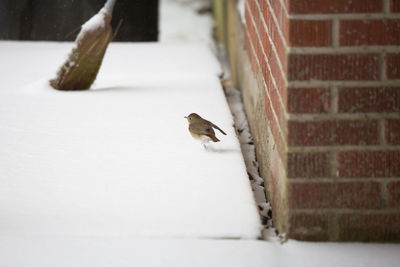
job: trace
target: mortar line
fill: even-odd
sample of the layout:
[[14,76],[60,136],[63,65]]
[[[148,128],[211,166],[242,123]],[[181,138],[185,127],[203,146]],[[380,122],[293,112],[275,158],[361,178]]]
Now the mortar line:
[[329,234],[331,238],[332,241],[336,241],[340,239],[339,224],[339,214],[335,212],[334,213],[330,213],[329,218],[330,216],[329,221],[330,225],[328,227]]
[[377,53],[375,54],[386,52],[391,53],[395,53],[400,52],[400,46],[383,46],[379,45],[365,46],[340,46],[339,41],[339,36],[338,38],[336,46],[328,47],[290,47],[290,53],[295,54],[303,55],[312,54],[347,54],[351,53],[360,54],[370,54]]
[[[269,31],[263,16],[260,16],[261,20],[263,23],[264,30],[266,31],[268,38],[268,40],[271,45],[271,47],[277,60],[277,61],[280,71],[282,77],[286,87],[287,87],[287,80],[284,68],[283,67],[282,63],[274,43],[272,39],[271,34]],[[261,13],[261,9],[257,1],[256,0],[256,4],[259,12]],[[284,39],[283,38],[284,42],[285,50],[287,50],[287,46]],[[252,20],[254,23],[253,25],[255,25],[254,18],[253,14],[251,12],[252,16]],[[261,36],[256,26],[255,28],[259,36]],[[267,58],[266,56],[263,50],[263,55]],[[263,46],[261,42],[261,46],[262,48]],[[252,11],[249,8],[250,12]],[[279,25],[277,25],[278,27],[279,30]],[[282,32],[280,31],[279,31],[280,33]]]
[[381,195],[382,203],[384,208],[388,207],[389,201],[389,195],[387,190],[387,186],[390,181],[386,179],[385,180],[381,182]]
[[308,113],[288,114],[288,119],[295,121],[304,122],[312,120],[315,121],[321,121],[344,120],[371,120],[392,119],[396,119],[400,118],[400,113],[396,112],[384,113],[370,112],[372,113],[320,113],[310,114]]
[[302,184],[313,183],[356,183],[354,182],[361,183],[374,182],[378,183],[387,182],[391,182],[400,181],[400,177],[389,177],[391,178],[383,177],[378,177],[370,178],[366,177],[354,178],[347,178],[343,177],[333,178],[326,178],[320,177],[322,178],[288,178],[288,181],[292,183]]
[[311,88],[326,87],[336,86],[343,87],[399,87],[400,81],[400,79],[396,80],[380,81],[328,81],[321,80],[301,81],[289,81],[288,83],[288,87],[299,88],[308,88],[313,87]]
[[[263,56],[266,63],[267,63],[267,67],[271,75],[271,79],[274,86],[274,91],[276,89],[281,108],[282,106],[283,108],[283,114],[287,119],[287,114],[284,102],[278,88],[275,78],[272,74],[272,70],[267,57],[265,54],[264,48],[261,41],[260,42],[260,38],[258,38],[259,45],[263,48],[262,53]],[[247,4],[248,9],[248,13],[249,11],[251,15],[252,24],[258,36],[260,36],[260,35],[256,26],[253,15],[251,12],[250,8]],[[280,75],[282,75],[282,77],[285,83],[286,89],[287,87],[287,81],[285,76],[281,68],[280,70]],[[268,31],[267,32],[268,37],[273,47],[273,45],[272,40],[270,39]],[[265,88],[267,88],[266,82],[265,81],[263,76],[263,78]],[[261,70],[261,65],[258,61],[258,58],[256,57],[260,68]],[[278,66],[279,64],[279,58],[277,56],[278,62]],[[272,103],[271,99],[269,98],[270,102]],[[268,95],[269,96],[268,92],[266,92]],[[278,123],[279,125],[279,121],[278,119]],[[280,130],[282,130],[281,127]]]
[[365,152],[394,151],[400,152],[400,146],[398,145],[390,145],[380,146],[374,145],[368,146],[348,145],[345,145],[341,146],[310,146],[306,147],[302,146],[292,146],[288,147],[288,153],[311,152],[327,152],[331,151],[344,152],[350,151]]
[[396,13],[387,13],[389,14],[382,13],[360,13],[358,14],[353,13],[349,14],[289,14],[289,19],[313,20],[328,20],[332,19],[347,20],[363,20],[384,19],[398,19],[400,18],[400,14]]
[[[283,134],[283,131],[280,125],[279,120],[274,109],[272,107],[272,112],[278,128],[280,136],[283,141],[285,147],[287,147],[287,145],[285,137]],[[253,55],[256,61],[259,68],[261,68],[260,64],[256,55],[254,47],[251,39],[250,38],[250,43]],[[269,93],[263,89],[261,89],[265,91],[264,95],[267,95],[268,99],[271,103],[271,107],[272,106],[272,102],[270,98]],[[263,77],[262,76],[262,80],[264,84],[265,89],[267,85],[266,84]],[[269,65],[268,63],[267,61],[267,65]],[[273,83],[274,81],[272,77]]]
[[292,209],[291,212],[295,214],[303,213],[316,214],[334,213],[341,214],[352,214],[363,215],[361,214],[370,215],[375,215],[386,214],[390,213],[399,214],[400,213],[400,209],[393,208],[387,209],[362,209],[338,208],[326,209],[328,208],[314,209],[303,209],[295,208],[297,209]]
[[[270,5],[268,0],[262,0],[266,2],[270,13],[272,16],[275,25],[278,30],[280,36],[283,42],[285,49],[289,48],[285,37],[276,17],[275,12]],[[263,16],[261,16],[263,23],[264,27],[267,29],[266,25],[267,26]],[[259,6],[258,2],[256,1],[257,6],[261,14],[261,9]],[[281,3],[282,5],[282,2]]]
[[335,18],[332,22],[332,45],[335,49],[336,48],[340,46],[340,38],[339,33],[340,35],[339,24],[339,19]]
[[331,160],[330,158],[331,165],[331,171],[330,169],[331,175],[335,181],[338,180],[339,176],[338,169],[339,165],[338,160],[338,153],[337,151],[334,151],[330,152],[330,154]]
[[383,0],[383,12],[384,14],[388,14],[392,13],[390,11],[390,0]]
[[381,55],[380,56],[380,61],[381,67],[380,65],[381,73],[380,72],[381,79],[382,81],[386,81],[388,80],[387,75],[386,59],[387,57],[386,51],[382,51]]
[[[335,114],[339,113],[338,112],[338,108],[339,94],[339,90],[337,86],[333,86],[330,88],[331,96],[331,105],[330,109],[331,113]],[[333,114],[329,114],[331,115]]]
[[383,145],[387,145],[385,134],[385,130],[386,120],[384,119],[380,119],[378,122],[379,139],[380,144]]
[[289,13],[285,4],[283,1],[284,0],[279,0],[283,10],[287,18],[289,19]]

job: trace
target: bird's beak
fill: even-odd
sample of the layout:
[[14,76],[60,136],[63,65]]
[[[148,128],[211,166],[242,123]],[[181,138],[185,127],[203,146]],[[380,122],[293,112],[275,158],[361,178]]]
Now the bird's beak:
[[187,119],[189,117],[186,116],[183,118]]

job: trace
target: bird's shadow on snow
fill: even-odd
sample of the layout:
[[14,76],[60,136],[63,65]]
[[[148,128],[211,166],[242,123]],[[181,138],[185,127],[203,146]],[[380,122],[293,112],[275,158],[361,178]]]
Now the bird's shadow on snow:
[[241,151],[237,149],[223,148],[216,148],[208,146],[206,150],[208,152],[219,153],[223,154],[234,153],[241,153]]
[[91,89],[90,92],[97,93],[114,92],[131,92],[143,89],[143,87],[133,86],[112,86],[108,87],[103,87]]

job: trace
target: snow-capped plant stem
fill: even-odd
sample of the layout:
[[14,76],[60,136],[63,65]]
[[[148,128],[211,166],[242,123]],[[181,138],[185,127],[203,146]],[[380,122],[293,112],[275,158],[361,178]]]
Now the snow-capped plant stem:
[[67,59],[59,70],[55,79],[50,81],[50,85],[54,88],[60,90],[88,90],[96,78],[108,45],[116,35],[112,33],[111,22],[112,12],[116,2],[116,0],[107,0],[103,8],[95,15],[84,24],[82,25],[81,30],[76,39],[75,46]]
[[110,16],[112,16],[112,14],[115,4],[117,0],[107,0],[107,1],[104,6],[103,8],[106,13]]

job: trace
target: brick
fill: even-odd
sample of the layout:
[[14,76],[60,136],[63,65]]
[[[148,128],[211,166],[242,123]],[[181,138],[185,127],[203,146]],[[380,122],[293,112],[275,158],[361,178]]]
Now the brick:
[[380,80],[380,71],[379,54],[345,54],[333,55],[329,54],[301,55],[292,54],[289,55],[288,76],[288,81],[329,80],[353,80],[357,81],[362,80]]
[[[249,34],[250,38],[253,43],[255,49],[258,42],[258,38],[257,32],[255,26],[252,22],[254,18],[253,19],[253,14],[251,10],[253,8],[248,7],[245,11],[246,24],[247,30]],[[249,1],[249,3],[255,2],[253,1]],[[258,53],[258,49],[256,49],[256,53]]]
[[[247,33],[249,42],[248,51],[250,60],[252,65],[252,69],[254,74],[257,74],[259,69],[258,68],[256,59],[259,53],[260,49],[259,44],[258,37],[255,30],[253,25],[251,22],[251,15],[248,8],[246,8],[245,13],[245,15],[247,23],[246,25],[247,29]],[[254,51],[255,55],[253,54],[252,50],[254,47]]]
[[287,153],[287,174],[288,178],[325,178],[330,177],[330,157],[329,153]]
[[398,54],[387,54],[386,59],[386,65],[387,75],[388,79],[400,79],[400,53],[396,53]]
[[[281,37],[278,31],[279,30],[273,21],[271,16],[265,17],[268,27],[269,37],[260,16],[262,10],[256,9],[253,14],[255,21],[257,21],[257,30],[258,34],[262,43],[262,47],[260,47],[260,52],[258,58],[262,68],[263,77],[267,84],[267,89],[274,87],[278,90],[280,97],[284,103],[282,104],[286,105],[287,94],[284,74],[287,64],[287,60],[286,49]],[[276,86],[269,86],[268,82],[270,78],[271,74],[275,82]],[[249,28],[252,32],[256,32],[252,24]],[[275,94],[275,92],[269,92],[270,95]],[[272,46],[274,46],[277,52],[272,49]],[[264,7],[259,8],[264,8],[268,11],[268,8]],[[259,42],[255,45],[259,47]],[[270,38],[272,39],[273,43],[271,43]],[[281,64],[282,68],[278,65]],[[270,68],[267,67],[268,64]]]
[[385,137],[387,144],[392,145],[400,145],[400,119],[390,119],[386,121],[385,128]]
[[280,62],[282,66],[283,72],[286,73],[287,71],[287,55],[286,46],[284,42],[284,37],[278,32],[280,31],[278,27],[275,23],[272,18],[269,19],[273,21],[270,21],[269,25],[269,33],[272,40],[275,48],[276,50],[276,55]]
[[281,155],[283,155],[284,151],[285,151],[284,144],[281,131],[279,127],[279,123],[275,118],[273,114],[273,108],[272,104],[266,95],[265,96],[264,100],[265,102],[265,107],[266,115],[268,119],[270,129],[276,145],[278,150]]
[[264,19],[264,20],[268,25],[269,20],[268,19],[270,16],[270,12],[268,8],[268,4],[266,0],[257,0],[259,7],[259,11],[262,15]]
[[252,13],[253,15],[254,13],[254,12],[256,9],[256,1],[254,0],[247,0],[246,3],[247,4],[249,5],[250,10]]
[[330,46],[332,41],[332,21],[328,20],[290,20],[289,46]]
[[[265,54],[269,60],[273,56],[278,57],[279,61],[282,66],[284,73],[286,70],[287,62],[287,58],[286,47],[283,41],[283,38],[280,33],[279,25],[277,25],[272,17],[266,0],[258,0],[260,8],[253,14],[255,21],[258,21],[258,31],[261,36],[262,43],[264,48]],[[272,49],[272,45],[274,46],[277,52],[275,54]],[[261,17],[263,17],[265,24],[262,22]],[[269,37],[272,41],[272,44],[269,39]]]
[[376,182],[332,182],[310,183],[300,183],[290,182],[289,189],[289,208],[296,209],[333,209],[337,208],[364,209],[378,209],[382,206],[380,184]]
[[281,103],[279,93],[277,89],[271,84],[269,89],[270,89],[268,93],[272,102],[272,108],[273,108],[278,119],[279,124],[281,128],[284,132],[287,132],[286,122],[285,113],[285,108]]
[[268,199],[271,205],[272,211],[273,215],[272,213],[273,218],[276,218],[279,214],[280,212],[279,207],[278,203],[279,204],[281,200],[280,198],[283,197],[279,192],[280,191],[278,186],[276,182],[277,179],[271,174],[269,178],[270,178],[270,181],[266,184],[267,188],[267,191]]
[[321,146],[344,145],[373,145],[378,144],[378,126],[377,121],[371,120],[365,120],[361,121],[353,120],[341,120],[337,121],[307,121],[303,122],[295,121],[288,121],[288,143],[292,146]]
[[400,240],[400,213],[389,213],[385,214],[342,214],[338,220],[339,228],[339,236],[340,240],[351,241],[396,241]]
[[[264,24],[261,18],[261,13],[257,6],[258,5],[256,5],[254,13],[252,11],[252,15],[254,19],[255,28],[258,36],[262,44],[264,44],[263,39],[265,39],[264,36],[266,37],[265,33],[263,36],[263,31],[265,27],[264,28]],[[262,46],[261,47],[262,49]]]
[[296,14],[329,13],[377,13],[382,12],[382,0],[319,0],[289,0],[289,12],[292,14]]
[[274,56],[270,57],[269,58],[269,62],[271,70],[271,73],[274,78],[276,85],[277,91],[278,91],[284,105],[286,106],[287,102],[287,88],[285,80],[285,75],[281,70],[279,67],[278,62],[278,58]]
[[394,88],[374,88],[343,88],[339,89],[338,98],[338,111],[343,113],[374,112],[400,112],[400,87]]
[[265,55],[268,55],[271,48],[270,41],[269,43],[268,35],[264,27],[263,26],[260,30],[260,36],[263,49]]
[[363,178],[396,177],[400,177],[400,151],[348,151],[344,152],[339,152],[337,157],[338,159],[338,176],[346,178]]
[[329,214],[307,213],[291,213],[289,219],[290,227],[289,238],[301,240],[316,241],[323,241],[329,239]]
[[287,89],[284,83],[283,78],[283,77],[277,64],[276,58],[272,57],[273,58],[269,58],[268,63],[270,67],[271,71],[268,70],[270,69],[266,69],[266,71],[263,75],[264,79],[266,82],[269,95],[274,95],[274,97],[272,97],[273,103],[275,109],[282,109],[282,116],[286,108],[281,108],[281,103],[279,99],[281,99],[284,106],[286,106],[287,96]]
[[[272,37],[274,44],[271,43],[266,31],[264,27],[260,29],[261,31],[261,35],[265,37],[265,42],[263,46],[265,58],[263,54],[262,62],[267,60],[270,67],[271,73],[274,78],[275,82],[280,93],[282,97],[282,99],[286,99],[286,87],[284,77],[284,73],[286,69],[287,63],[286,57],[285,47],[277,31],[275,31],[271,34],[275,34]],[[264,78],[265,80],[267,75],[269,75],[269,71],[266,67],[266,72],[263,72]],[[277,52],[272,49],[273,44]],[[282,70],[279,65],[281,62]]]
[[340,21],[340,45],[345,46],[375,45],[400,45],[400,20],[396,19],[386,19],[384,20],[348,20]]
[[285,184],[281,179],[281,175],[277,176],[272,173],[270,181],[268,184],[269,189],[269,200],[271,195],[272,197],[271,199],[272,215],[274,219],[274,225],[277,229],[287,231],[288,218],[288,214],[286,213],[287,209],[286,203],[287,203],[286,199],[287,195],[283,193]]
[[[248,27],[249,30],[253,36],[254,41],[253,43],[257,51],[258,58],[260,63],[264,65],[265,57],[270,61],[268,62],[270,66],[279,89],[282,91],[285,91],[284,80],[283,75],[279,66],[278,61],[280,62],[284,72],[286,69],[287,61],[285,45],[284,45],[276,27],[274,25],[271,18],[267,21],[268,28],[270,36],[269,37],[273,39],[273,44],[269,41],[268,35],[260,16],[261,12],[256,6],[256,10],[252,12],[249,16],[254,15],[255,27],[250,20]],[[277,52],[276,54],[272,47],[273,45]],[[267,72],[263,72],[264,77]],[[259,45],[261,41],[262,45]]]
[[[268,102],[271,107],[270,107],[275,113],[277,117],[280,126],[283,131],[286,132],[286,128],[285,109],[284,97],[281,96],[279,92],[279,87],[275,86],[279,79],[275,79],[274,73],[276,75],[276,71],[271,73],[267,67],[267,62],[263,60],[263,65],[265,66],[265,70],[263,70],[263,77],[266,85],[265,92],[265,98],[269,98]],[[281,84],[281,89],[285,94],[286,88]],[[272,81],[274,78],[276,83]]]
[[330,108],[330,90],[326,88],[289,88],[288,91],[288,101],[287,105],[288,109],[288,112],[293,113],[325,113],[329,112]]
[[391,0],[390,7],[391,12],[395,13],[399,13],[400,11],[400,0]]
[[[289,41],[289,20],[287,16],[286,12],[283,7],[281,1],[271,0],[264,1],[264,2],[268,2],[268,4],[272,9],[274,13],[278,23],[278,27],[285,37],[285,40]],[[266,10],[263,10],[264,14],[265,17]]]
[[253,74],[256,74],[257,72],[257,64],[255,59],[255,55],[253,51],[253,46],[251,42],[251,37],[249,32],[247,30],[246,35],[246,45],[248,57],[250,62]]
[[396,182],[391,182],[387,184],[388,202],[388,207],[391,208],[400,208],[400,181],[394,181]]

